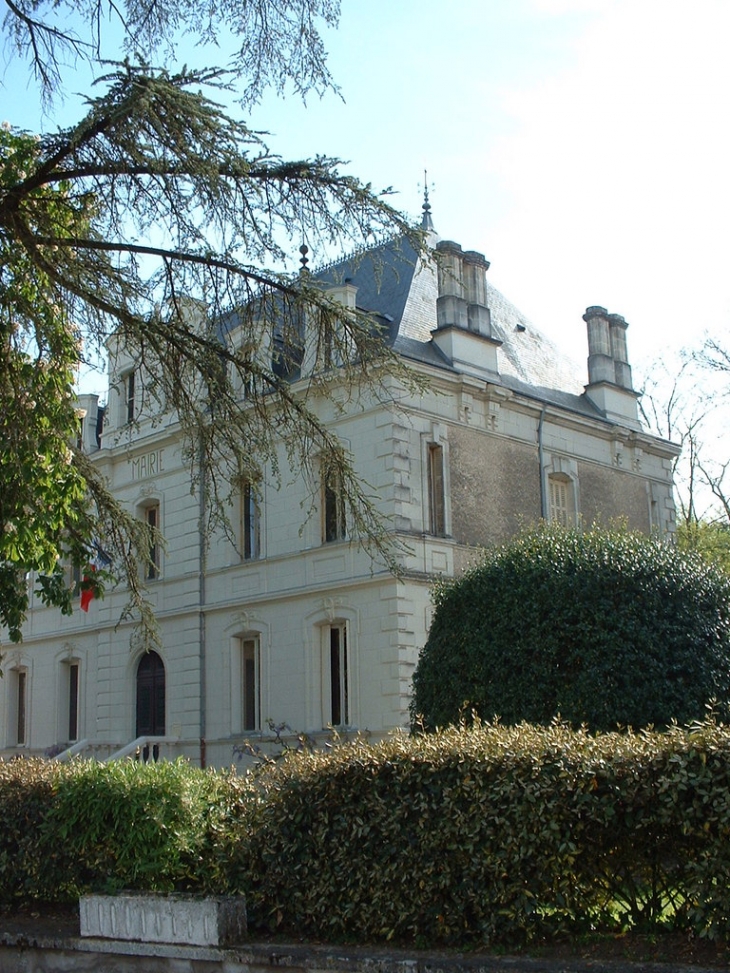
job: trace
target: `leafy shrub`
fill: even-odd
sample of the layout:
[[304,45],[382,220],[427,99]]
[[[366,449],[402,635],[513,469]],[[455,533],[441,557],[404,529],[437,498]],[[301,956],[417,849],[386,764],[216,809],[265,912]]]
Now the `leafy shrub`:
[[370,942],[391,940],[426,945],[508,944],[581,928],[616,929],[626,924],[691,928],[699,935],[728,936],[730,920],[730,728],[709,722],[691,728],[592,735],[557,723],[548,727],[481,725],[388,740],[373,746],[355,740],[326,753],[302,751],[263,766],[245,778],[201,771],[182,763],[157,765],[76,763],[61,765],[35,761],[0,762],[0,888],[4,902],[30,898],[67,902],[83,891],[186,889],[203,893],[245,892],[251,932]]
[[454,723],[474,712],[484,719],[548,724],[556,715],[576,725],[584,723],[594,730],[690,723],[703,718],[709,700],[717,699],[720,715],[727,716],[730,697],[730,578],[703,560],[643,535],[595,529],[585,534],[548,525],[526,533],[506,545],[486,553],[482,564],[457,580],[441,586],[436,593],[436,609],[429,636],[413,678],[412,722],[430,728]]
[[3,902],[30,898],[70,902],[83,892],[128,889],[159,891],[198,889],[215,884],[220,891],[225,891],[225,872],[217,852],[234,793],[221,775],[207,774],[183,763],[148,765],[130,761],[106,764],[80,760],[64,766],[35,760],[0,764],[0,813],[4,824],[0,836],[0,892]]
[[[0,762],[0,902],[9,903],[19,899],[43,898],[47,873],[55,872],[52,859],[41,849],[40,836],[42,826],[52,802],[58,766],[39,759],[27,760],[15,760],[9,763]],[[58,854],[58,847],[49,854]]]
[[730,911],[730,729],[709,723],[687,730],[593,735],[561,725],[457,728],[372,745],[348,744],[330,754],[300,754],[265,769],[257,778],[258,803],[236,848],[234,885],[246,891],[250,929],[333,940],[380,941],[392,939],[419,944],[513,943],[580,928],[620,929],[626,924],[693,928],[698,934],[726,936]]

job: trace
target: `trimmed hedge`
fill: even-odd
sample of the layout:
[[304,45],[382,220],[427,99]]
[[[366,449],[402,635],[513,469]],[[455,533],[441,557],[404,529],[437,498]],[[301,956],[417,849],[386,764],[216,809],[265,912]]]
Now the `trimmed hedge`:
[[0,763],[0,902],[6,903],[22,899],[73,901],[84,891],[112,892],[121,888],[164,892],[214,886],[225,889],[227,865],[221,861],[228,818],[235,812],[236,786],[219,775],[203,773],[183,762],[154,765],[130,761],[102,764],[87,760],[60,765],[36,759]]
[[15,760],[9,763],[0,762],[0,903],[5,904],[18,900],[41,898],[64,901],[64,895],[59,888],[45,895],[45,884],[40,880],[39,873],[47,867],[51,883],[56,874],[54,856],[62,854],[62,843],[57,839],[55,850],[51,847],[45,855],[41,848],[41,828],[53,804],[54,788],[58,766],[39,759],[29,760]]
[[709,722],[685,730],[595,735],[556,724],[549,727],[478,725],[409,738],[397,737],[374,746],[354,741],[327,753],[296,753],[241,778],[176,765],[0,763],[0,887],[5,903],[30,898],[67,902],[82,892],[124,889],[245,893],[252,933],[364,942],[392,941],[420,945],[512,944],[564,932],[637,926],[693,929],[696,934],[728,938],[730,927],[730,728]]
[[515,943],[560,932],[633,925],[694,929],[699,935],[728,936],[730,897],[730,729],[707,723],[688,732],[675,727],[666,733],[592,735],[563,726],[477,726],[388,741],[376,746],[348,745],[331,754],[308,754],[278,764],[260,776],[258,805],[237,849],[238,886],[246,890],[252,928],[333,940],[398,941],[421,944]]
[[730,714],[730,576],[698,557],[641,534],[595,529],[585,533],[547,525],[527,531],[504,546],[487,552],[482,563],[459,579],[442,584],[435,593],[436,608],[429,635],[413,677],[412,724],[430,729],[469,719],[472,711],[486,721],[499,717],[503,723],[548,723],[556,717],[597,730],[610,731],[620,726],[657,727],[703,719],[709,701],[717,700],[717,712],[726,719]]

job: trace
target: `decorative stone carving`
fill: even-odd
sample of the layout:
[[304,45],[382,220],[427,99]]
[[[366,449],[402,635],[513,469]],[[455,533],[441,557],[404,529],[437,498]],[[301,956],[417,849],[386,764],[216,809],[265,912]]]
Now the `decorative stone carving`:
[[215,897],[199,898],[194,896],[121,893],[117,895],[87,895],[80,898],[80,931],[82,937],[94,937],[117,940],[209,946],[229,946],[244,942],[247,932],[245,897]]
[[322,599],[322,609],[327,618],[330,623],[333,622],[338,613],[337,609],[341,607],[343,603],[341,598],[326,597]]

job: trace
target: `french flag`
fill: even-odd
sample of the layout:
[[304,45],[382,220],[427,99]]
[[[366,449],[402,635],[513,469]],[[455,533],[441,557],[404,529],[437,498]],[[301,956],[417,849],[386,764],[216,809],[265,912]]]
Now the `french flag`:
[[[95,545],[95,555],[89,564],[90,572],[84,573],[84,582],[91,580],[93,573],[106,568],[111,564],[111,560],[102,549],[99,545]],[[82,611],[88,612],[90,604],[94,597],[94,591],[93,587],[85,587],[81,589],[80,600],[80,607]]]

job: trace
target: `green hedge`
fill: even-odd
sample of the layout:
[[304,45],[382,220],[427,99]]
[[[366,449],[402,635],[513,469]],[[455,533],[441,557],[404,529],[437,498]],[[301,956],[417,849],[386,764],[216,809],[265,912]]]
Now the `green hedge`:
[[28,760],[0,765],[0,886],[4,902],[30,898],[67,901],[84,891],[122,888],[245,893],[252,933],[362,942],[391,941],[422,945],[512,944],[563,932],[636,926],[692,929],[698,935],[727,937],[730,926],[730,728],[709,722],[686,730],[596,735],[563,726],[477,726],[390,740],[374,746],[355,741],[327,753],[297,753],[242,778],[195,770],[183,764],[152,766],[79,762],[66,767]]
[[89,760],[57,765],[43,760],[16,760],[0,766],[0,902],[32,898],[50,901],[73,901],[83,891],[114,891],[120,889],[167,891],[226,886],[227,852],[223,861],[228,822],[236,807],[236,786],[221,775],[203,773],[185,763],[144,764],[131,761],[101,764]]
[[592,735],[560,726],[464,727],[374,746],[348,745],[331,755],[312,754],[276,765],[258,781],[263,790],[251,828],[238,847],[239,884],[246,889],[253,927],[327,939],[394,940],[427,944],[510,943],[567,930],[620,927],[624,923],[694,928],[699,934],[727,936],[730,895],[730,730],[709,724],[688,732]]
[[458,579],[447,581],[437,591],[433,623],[413,677],[412,723],[429,728],[456,723],[476,712],[482,719],[547,724],[558,716],[576,726],[586,723],[591,729],[609,731],[621,726],[658,727],[704,719],[707,704],[714,699],[723,718],[730,717],[730,576],[698,557],[641,534],[595,528],[585,533],[545,524],[485,553],[482,563]]

